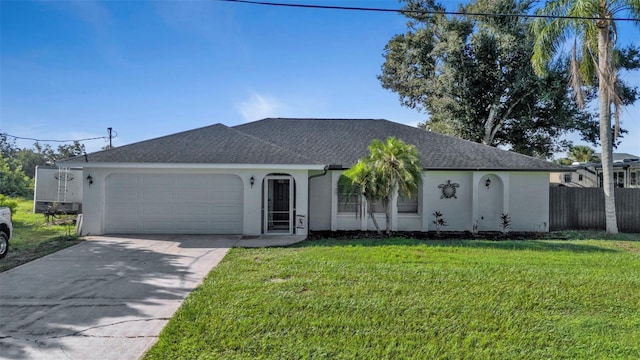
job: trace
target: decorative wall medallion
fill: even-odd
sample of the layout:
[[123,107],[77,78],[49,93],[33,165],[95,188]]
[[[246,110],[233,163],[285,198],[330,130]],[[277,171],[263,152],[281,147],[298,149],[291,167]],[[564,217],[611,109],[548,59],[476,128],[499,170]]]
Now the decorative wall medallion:
[[457,200],[456,194],[456,190],[460,185],[457,183],[453,183],[452,184],[450,180],[447,180],[447,183],[438,185],[438,186],[442,191],[441,199],[444,198],[456,198]]

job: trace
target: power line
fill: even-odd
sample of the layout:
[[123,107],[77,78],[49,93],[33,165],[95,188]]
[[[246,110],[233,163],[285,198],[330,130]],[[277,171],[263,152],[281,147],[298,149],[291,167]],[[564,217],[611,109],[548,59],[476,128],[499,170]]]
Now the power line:
[[7,133],[0,133],[0,135],[13,138],[15,139],[26,140],[30,140],[38,142],[62,142],[60,143],[69,142],[79,142],[93,140],[104,139],[108,139],[108,137],[104,136],[100,137],[86,138],[82,139],[64,140],[40,139],[25,137],[21,137],[13,135],[11,135]]
[[[214,0],[222,2],[242,3],[254,5],[302,8],[319,9],[336,10],[359,11],[384,12],[390,12],[402,14],[435,15],[458,15],[475,16],[498,17],[516,17],[533,18],[556,19],[591,20],[603,20],[603,18],[597,17],[568,16],[558,15],[521,14],[489,13],[468,12],[458,11],[442,11],[420,10],[395,9],[383,8],[352,7],[344,6],[317,5],[309,4],[283,3],[269,2],[249,0]],[[640,20],[633,18],[609,18],[610,21],[625,21],[640,22]]]

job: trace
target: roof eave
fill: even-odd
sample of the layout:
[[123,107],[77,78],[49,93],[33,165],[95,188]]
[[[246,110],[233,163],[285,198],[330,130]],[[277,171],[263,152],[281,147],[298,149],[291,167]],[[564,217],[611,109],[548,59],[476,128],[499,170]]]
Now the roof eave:
[[520,172],[559,172],[576,171],[576,169],[569,168],[565,169],[553,168],[489,168],[467,167],[458,167],[454,168],[444,167],[425,167],[424,170],[427,171],[497,171]]
[[324,170],[326,165],[322,164],[251,164],[217,163],[213,164],[203,163],[131,163],[109,162],[65,162],[60,164],[67,167],[108,168],[137,169],[265,169],[269,170],[274,169],[303,170]]

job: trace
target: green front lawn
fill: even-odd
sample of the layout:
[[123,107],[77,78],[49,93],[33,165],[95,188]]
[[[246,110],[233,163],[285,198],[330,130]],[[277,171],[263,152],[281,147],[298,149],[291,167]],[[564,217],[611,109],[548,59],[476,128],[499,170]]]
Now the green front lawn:
[[[2,272],[75,244],[80,241],[75,235],[75,226],[71,222],[70,215],[68,225],[46,223],[44,214],[33,214],[33,201],[28,199],[10,199],[18,202],[18,207],[15,213],[13,213],[13,236],[10,242],[9,252],[5,258],[0,260],[0,272]],[[61,216],[56,219],[58,223],[62,223],[67,217]]]
[[144,359],[303,359],[307,358],[348,359],[502,359],[506,358],[535,359],[587,358],[592,359],[640,359],[640,242],[593,240],[565,241],[427,241],[392,239],[388,240],[308,241],[296,247],[263,249],[233,249],[188,298],[162,333],[157,343]]

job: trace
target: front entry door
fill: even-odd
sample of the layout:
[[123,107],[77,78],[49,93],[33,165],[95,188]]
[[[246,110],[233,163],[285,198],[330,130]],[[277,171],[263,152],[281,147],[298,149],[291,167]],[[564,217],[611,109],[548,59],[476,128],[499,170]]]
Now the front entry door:
[[293,193],[292,178],[289,176],[266,176],[264,184],[265,188],[263,189],[265,209],[266,207],[264,222],[265,233],[270,234],[292,234],[293,226]]

